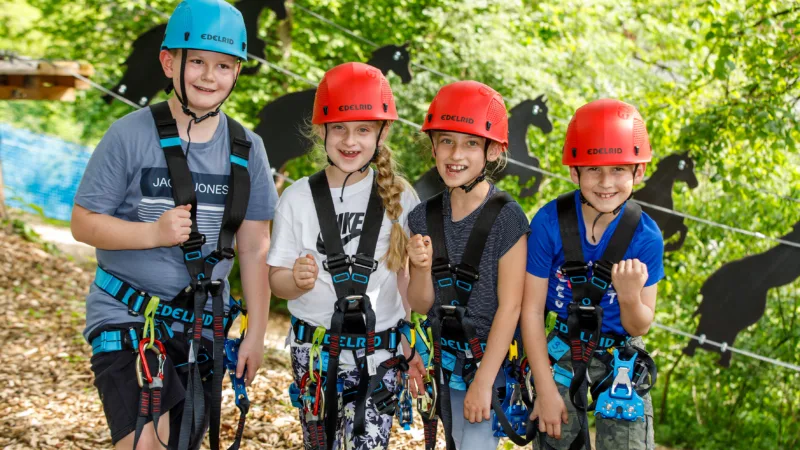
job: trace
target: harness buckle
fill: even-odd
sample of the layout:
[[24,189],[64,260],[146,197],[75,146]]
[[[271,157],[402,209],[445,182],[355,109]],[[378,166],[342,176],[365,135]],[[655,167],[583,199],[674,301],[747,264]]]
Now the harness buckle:
[[379,262],[374,259],[366,255],[361,254],[357,254],[350,257],[350,261],[349,261],[351,265],[367,269],[374,273],[377,270]]
[[[149,388],[159,388],[163,387],[163,381],[164,375],[163,370],[166,357],[166,351],[162,343],[158,340],[149,337],[140,340],[138,347],[139,358],[136,359],[136,374],[139,387],[143,388],[146,382]],[[152,341],[154,345],[151,350],[157,355],[158,361],[158,369],[157,378],[154,379],[150,371],[146,358],[147,345]]]
[[433,275],[441,274],[445,274],[451,275],[453,271],[451,264],[447,260],[437,259],[440,262],[434,261],[431,267],[431,271]]
[[601,260],[593,263],[593,276],[596,277],[600,275],[601,280],[606,281],[606,280],[610,281],[612,279],[612,275],[613,263],[607,260]]
[[236,254],[235,250],[232,248],[222,248],[219,252],[222,257],[229,260],[234,258]]
[[388,390],[382,383],[382,389],[372,393],[372,401],[379,413],[391,416],[395,415],[397,403],[397,398],[395,394]]
[[452,270],[455,275],[459,277],[468,279],[473,283],[478,281],[480,277],[478,271],[474,268],[467,264],[461,263],[460,264],[453,266]]
[[561,266],[560,273],[571,283],[578,284],[588,282],[588,275],[589,267],[586,262],[576,261],[567,261]]
[[340,253],[331,255],[323,262],[323,268],[329,272],[346,267],[350,265],[350,256]]
[[[143,291],[139,291],[132,295],[128,302],[128,314],[132,316],[139,316],[142,309],[144,309],[149,302],[151,297],[147,292]],[[140,297],[143,299],[140,301],[133,301],[134,295],[136,298]],[[138,310],[134,308],[138,305]]]
[[188,240],[180,244],[180,246],[184,251],[185,253],[189,253],[193,251],[201,248],[206,242],[206,236],[198,232],[191,232]]

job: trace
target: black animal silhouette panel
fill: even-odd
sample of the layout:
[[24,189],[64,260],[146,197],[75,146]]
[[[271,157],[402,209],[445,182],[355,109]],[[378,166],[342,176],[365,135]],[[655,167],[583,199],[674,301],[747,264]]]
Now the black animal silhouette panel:
[[[691,190],[698,186],[698,181],[694,172],[695,162],[685,153],[679,154],[672,154],[662,159],[658,164],[657,169],[647,181],[644,187],[635,192],[635,198],[644,202],[673,210],[674,206],[672,197],[673,187],[676,182],[685,182]],[[664,212],[647,206],[641,205],[644,211],[655,220],[662,232],[665,242],[677,234],[678,238],[665,244],[665,251],[674,251],[679,249],[683,246],[688,230],[682,217]]]
[[[143,33],[134,41],[131,53],[125,62],[127,68],[120,81],[109,90],[141,106],[147,105],[158,92],[170,85],[171,80],[164,76],[158,57],[166,29],[166,24],[160,24]],[[287,17],[287,12],[283,0],[241,0],[233,5],[242,13],[247,31],[248,53],[264,58],[265,44],[258,36],[258,20],[263,9],[268,8],[275,12],[277,18],[281,20]],[[258,71],[260,63],[242,68],[241,75],[252,75]],[[109,104],[115,99],[112,95],[106,95],[102,98]]]
[[[530,155],[528,149],[527,134],[529,126],[534,126],[538,128],[545,134],[551,133],[553,127],[548,115],[547,100],[541,95],[536,98],[523,101],[510,110],[509,125],[509,140],[508,157],[530,166],[541,167],[538,158]],[[494,174],[493,178],[496,182],[508,175],[515,175],[519,177],[518,185],[523,186],[520,192],[520,197],[526,197],[538,192],[542,177],[542,174],[509,162],[503,170]],[[426,172],[414,183],[414,187],[421,199],[427,199],[443,190],[445,186],[442,182],[435,166]],[[526,186],[531,178],[535,179],[533,186]]]
[[[711,340],[733,346],[738,334],[758,321],[765,312],[768,290],[788,284],[800,277],[800,248],[784,244],[780,244],[762,253],[749,256],[723,265],[705,281],[701,289],[703,299],[693,316],[701,316],[695,335],[704,335]],[[708,350],[723,353],[717,364],[729,368],[732,356],[730,351],[722,352],[718,347],[692,340],[683,351],[691,357],[698,347]],[[790,233],[781,239],[800,244],[800,222],[796,222]]]
[[[270,166],[280,171],[288,161],[308,153],[312,146],[312,142],[304,135],[304,130],[310,122],[316,90],[315,88],[284,95],[265,105],[258,115],[260,122],[254,131],[263,138],[267,152]],[[412,81],[412,74],[409,67],[410,57],[406,44],[400,46],[394,45],[388,45],[375,50],[367,63],[379,69],[385,75],[391,71],[398,75],[404,84]]]

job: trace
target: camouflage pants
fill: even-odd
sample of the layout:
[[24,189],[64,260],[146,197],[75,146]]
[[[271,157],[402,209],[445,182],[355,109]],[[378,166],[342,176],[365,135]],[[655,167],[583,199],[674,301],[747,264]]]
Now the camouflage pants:
[[[355,414],[355,403],[351,402],[344,407],[339,416],[336,438],[333,449],[348,450],[383,450],[388,449],[393,416],[379,414],[371,398],[368,398],[365,410],[366,434],[359,436],[354,435],[353,429]],[[309,347],[292,347],[291,352],[292,366],[295,382],[299,383],[309,366]],[[360,377],[357,367],[340,367],[338,377],[344,380],[344,389],[349,389],[358,385]],[[383,378],[386,388],[393,392],[397,389],[397,373],[396,369],[390,369]],[[309,431],[305,421],[305,414],[299,413],[300,420],[303,431],[304,443],[304,448],[313,448],[311,442]],[[344,436],[344,445],[340,442]]]
[[[645,421],[630,422],[623,420],[596,418],[596,450],[654,450],[653,409],[650,394],[643,396],[645,415]],[[581,430],[581,423],[585,423],[588,419],[578,412],[569,398],[569,387],[556,382],[559,391],[567,408],[569,416],[567,424],[562,424],[562,436],[560,440],[555,439],[548,436],[546,440],[547,448],[542,450],[568,450],[576,438],[580,438]],[[589,369],[589,376],[591,380],[602,380],[607,374],[608,368],[596,358],[592,358]],[[568,350],[556,363],[561,367],[572,372],[571,354]],[[640,337],[631,338],[631,345],[644,349],[644,343]],[[548,343],[554,337],[555,333],[548,336]],[[536,439],[533,448],[540,448]]]

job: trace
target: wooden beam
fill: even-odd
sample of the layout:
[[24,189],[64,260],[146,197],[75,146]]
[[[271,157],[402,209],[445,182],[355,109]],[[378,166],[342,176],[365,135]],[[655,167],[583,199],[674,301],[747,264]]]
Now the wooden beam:
[[86,90],[92,87],[90,83],[74,78],[73,73],[87,77],[94,75],[93,65],[69,61],[59,61],[47,62],[14,58],[9,59],[0,59],[0,100],[45,100],[74,101],[76,97],[75,89]]
[[51,86],[47,87],[41,86],[37,86],[29,88],[17,86],[0,86],[0,100],[43,100],[74,101],[76,98],[76,91],[74,87],[56,86]]
[[0,61],[0,75],[39,75],[62,76],[71,76],[73,72],[87,77],[94,76],[94,67],[90,64],[68,61],[57,61],[49,62],[19,59],[6,59]]

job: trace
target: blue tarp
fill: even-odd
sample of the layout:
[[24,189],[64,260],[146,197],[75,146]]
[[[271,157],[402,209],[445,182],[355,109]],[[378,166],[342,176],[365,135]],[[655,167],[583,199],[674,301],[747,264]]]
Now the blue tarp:
[[63,220],[70,220],[74,196],[93,149],[56,138],[16,128],[4,123],[0,123],[0,162],[2,162],[2,175],[7,206],[20,208],[30,211],[35,211],[29,204],[42,208],[47,217]]

